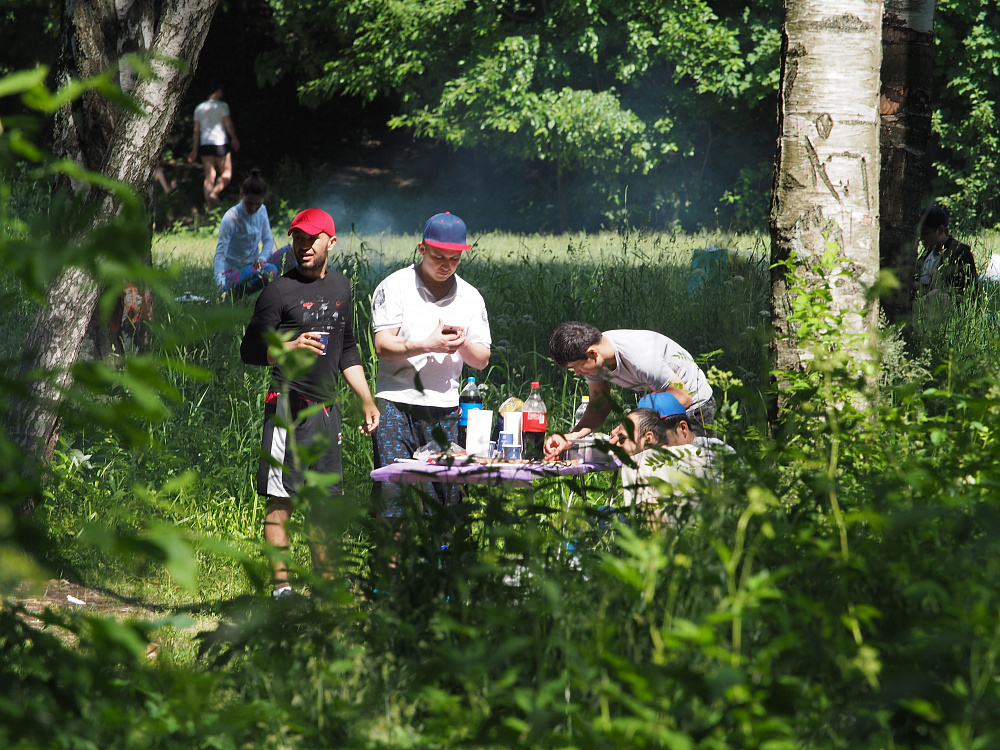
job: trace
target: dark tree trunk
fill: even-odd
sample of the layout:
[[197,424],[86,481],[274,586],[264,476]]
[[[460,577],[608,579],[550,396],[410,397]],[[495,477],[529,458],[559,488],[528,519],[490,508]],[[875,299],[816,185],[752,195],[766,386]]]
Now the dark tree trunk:
[[[56,155],[74,159],[91,170],[127,184],[140,195],[147,185],[180,102],[191,79],[218,0],[165,0],[156,19],[153,0],[92,0],[83,3],[69,0],[65,3],[63,45],[60,82],[94,75],[117,63],[122,52],[150,50],[155,78],[139,80],[129,69],[119,70],[119,79],[148,115],[129,113],[91,92],[60,113],[56,121]],[[83,268],[67,267],[55,279],[48,289],[49,304],[38,313],[27,338],[22,378],[37,369],[52,373],[52,377],[31,382],[29,395],[14,402],[5,424],[8,434],[28,455],[40,458],[55,440],[61,388],[69,382],[69,370],[78,356],[101,290]],[[85,192],[95,211],[90,230],[107,223],[120,214],[120,201],[113,193],[76,184],[62,184],[57,189]],[[167,58],[180,61],[180,65],[163,62]]]
[[882,298],[881,302],[891,323],[907,320],[913,283],[917,241],[915,227],[925,189],[928,166],[928,148],[931,137],[931,88],[934,50],[933,27],[935,0],[886,0],[883,22],[883,61],[881,71],[880,135],[881,167],[880,255],[882,268],[893,271],[901,285],[900,289]]

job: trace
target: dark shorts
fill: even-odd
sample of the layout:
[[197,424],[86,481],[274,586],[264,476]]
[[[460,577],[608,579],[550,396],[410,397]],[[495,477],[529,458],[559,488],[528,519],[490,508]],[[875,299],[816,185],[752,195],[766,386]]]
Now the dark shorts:
[[[374,468],[390,465],[398,458],[412,458],[414,451],[432,440],[435,428],[440,428],[448,440],[457,443],[458,423],[461,411],[458,407],[430,407],[396,403],[389,401],[379,401],[381,414],[378,429],[372,434]],[[398,488],[391,484],[375,483],[373,491],[373,502],[376,512],[386,517],[395,517],[401,513]],[[423,488],[445,506],[460,502],[460,492],[456,486],[439,483],[427,483]]]
[[[293,393],[285,399],[271,390],[266,399],[261,458],[257,478],[257,491],[259,495],[275,498],[290,498],[302,487],[305,470],[337,475],[337,479],[325,488],[330,495],[343,495],[341,415],[336,405],[325,405],[307,400]],[[300,446],[314,446],[322,452],[308,464],[302,465],[296,452],[291,448],[287,426],[292,425],[295,445]],[[307,415],[301,414],[311,407],[318,407]]]
[[199,156],[220,157],[225,157],[230,151],[230,147],[228,144],[222,145],[201,144],[199,147]]

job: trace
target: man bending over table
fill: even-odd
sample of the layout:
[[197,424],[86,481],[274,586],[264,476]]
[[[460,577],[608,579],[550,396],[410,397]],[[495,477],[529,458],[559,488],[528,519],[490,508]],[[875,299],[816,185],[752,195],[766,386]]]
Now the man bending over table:
[[550,355],[559,366],[571,368],[577,375],[584,375],[588,382],[590,398],[587,410],[573,430],[565,434],[553,434],[545,441],[545,457],[552,460],[570,446],[572,440],[587,436],[602,425],[610,412],[609,394],[612,383],[639,393],[668,392],[685,408],[690,428],[697,435],[706,435],[706,426],[714,420],[715,402],[712,389],[704,373],[685,349],[660,333],[643,330],[613,330],[602,332],[594,326],[580,322],[565,322],[552,332],[549,343]]

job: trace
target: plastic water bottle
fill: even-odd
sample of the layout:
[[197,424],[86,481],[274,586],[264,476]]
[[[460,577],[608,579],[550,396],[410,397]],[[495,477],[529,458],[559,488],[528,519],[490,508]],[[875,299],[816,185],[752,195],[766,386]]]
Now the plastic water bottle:
[[482,397],[476,383],[475,377],[469,377],[467,383],[460,393],[459,403],[461,411],[458,430],[458,442],[463,447],[467,447],[467,435],[468,417],[469,411],[476,409],[482,409],[483,405]]
[[531,383],[531,392],[522,409],[522,458],[541,460],[544,455],[544,443],[547,424],[547,410],[540,394],[540,386],[537,381]]
[[576,427],[579,423],[588,407],[590,398],[589,395],[582,396],[581,402],[575,413],[573,427]]

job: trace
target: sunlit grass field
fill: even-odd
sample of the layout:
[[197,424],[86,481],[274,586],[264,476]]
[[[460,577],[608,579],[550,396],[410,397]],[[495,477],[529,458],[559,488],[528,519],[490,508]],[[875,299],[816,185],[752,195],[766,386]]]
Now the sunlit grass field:
[[[64,563],[117,589],[169,601],[187,598],[159,566],[130,567],[72,544],[86,520],[100,518],[114,527],[131,528],[147,521],[149,515],[189,528],[193,534],[226,537],[255,556],[261,577],[266,578],[264,559],[255,550],[261,532],[262,508],[253,488],[268,371],[241,363],[238,346],[254,300],[217,300],[210,272],[215,243],[211,232],[158,234],[153,245],[153,265],[170,272],[169,280],[157,299],[152,353],[172,357],[185,365],[165,373],[177,394],[168,419],[150,427],[156,449],[139,454],[124,451],[96,430],[65,431],[58,459],[61,470],[51,489],[53,501],[44,512],[67,541]],[[551,330],[563,320],[585,320],[601,328],[649,328],[673,337],[709,368],[732,372],[745,384],[727,397],[742,402],[749,419],[760,420],[768,334],[766,254],[763,238],[750,236],[648,234],[640,231],[620,234],[543,236],[492,234],[471,237],[474,247],[463,259],[458,273],[484,293],[494,341],[490,367],[478,374],[487,408],[495,408],[510,395],[526,397],[531,380],[541,380],[552,429],[567,429],[586,383],[549,361],[546,344]],[[382,277],[414,259],[417,236],[362,236],[341,234],[331,264],[351,276],[355,297],[355,331],[371,383],[375,374],[369,310],[371,294]],[[371,444],[353,428],[359,419],[354,398],[343,390],[345,481],[353,505],[363,516],[370,490]],[[244,571],[203,554],[201,573],[205,592],[224,599],[257,590]],[[692,251],[711,246],[730,248],[733,261],[695,293],[689,293]],[[299,534],[293,552],[304,566],[309,556]],[[208,303],[185,303],[176,300],[187,293],[206,298]],[[364,532],[344,528],[345,540],[362,540]],[[622,409],[634,404],[634,395],[622,392]],[[362,554],[349,543],[344,554]]]
[[[713,363],[725,369],[736,369],[753,379],[759,374],[760,333],[767,317],[767,238],[757,235],[647,233],[639,230],[619,233],[526,236],[496,233],[469,236],[474,248],[463,257],[458,273],[484,293],[495,343],[493,367],[502,365],[530,381],[532,366],[543,372],[549,332],[563,320],[583,320],[603,328],[649,328],[673,338],[698,358],[711,353]],[[394,270],[417,259],[417,235],[380,235],[369,237],[342,232],[330,264],[351,276],[356,296],[359,334],[368,326],[367,303],[376,284]],[[174,291],[214,298],[210,269],[215,245],[210,233],[159,234],[153,246],[154,263],[175,271]],[[711,247],[728,248],[732,262],[697,293],[689,291],[693,251]]]

